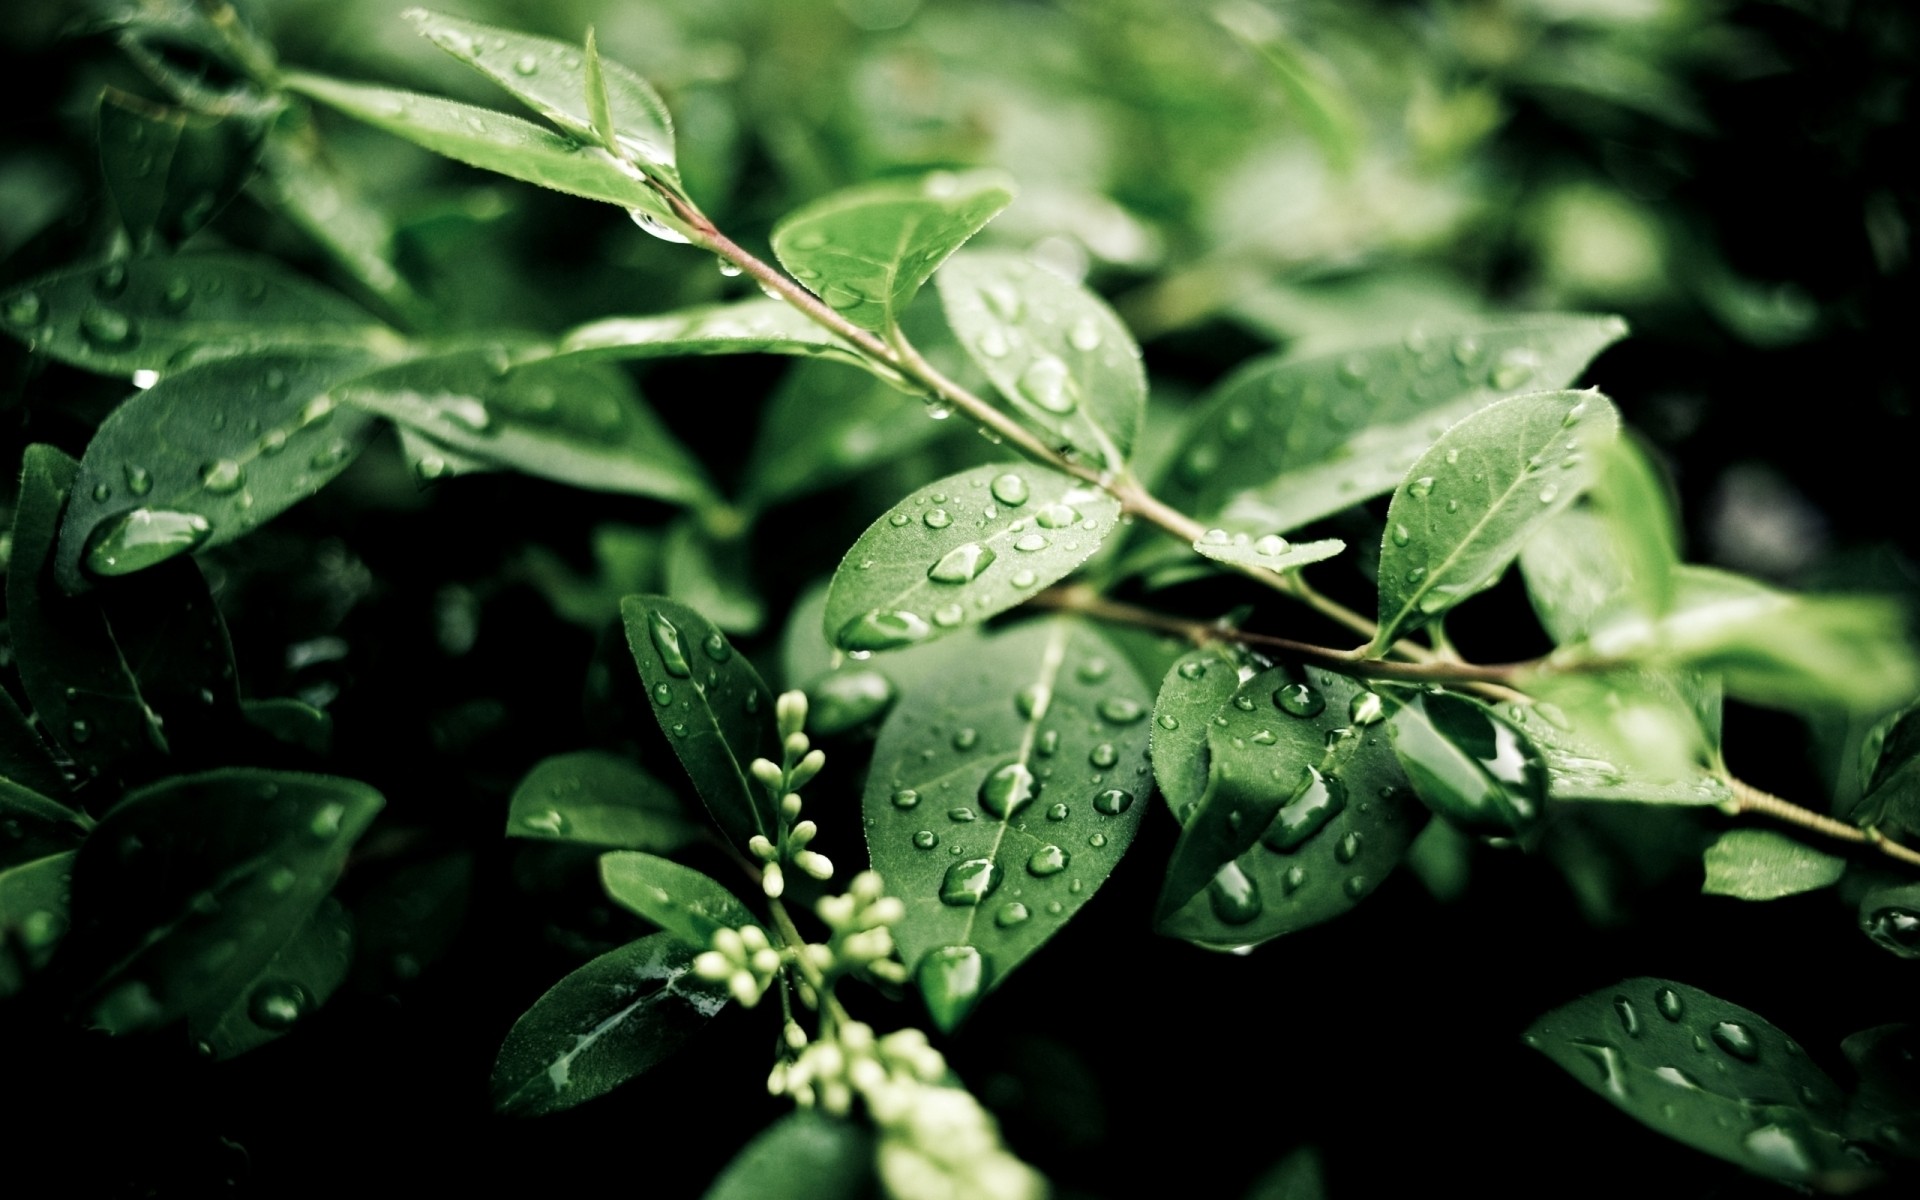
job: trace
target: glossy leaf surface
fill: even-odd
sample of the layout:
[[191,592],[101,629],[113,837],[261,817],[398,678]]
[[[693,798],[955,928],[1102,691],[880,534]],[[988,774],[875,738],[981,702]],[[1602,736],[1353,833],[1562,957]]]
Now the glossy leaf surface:
[[1014,198],[1009,179],[995,172],[938,173],[913,181],[889,181],[852,188],[821,198],[783,219],[771,233],[773,249],[787,270],[847,319],[869,330],[888,331],[934,271]]
[[1865,794],[1856,811],[1855,820],[1862,824],[1883,824],[1895,830],[1920,831],[1920,705],[1890,717],[1879,734],[1877,751],[1872,762],[1863,765],[1868,777]]
[[550,757],[537,764],[513,791],[505,833],[512,836],[614,848],[668,852],[701,837],[701,829],[670,788],[626,758],[601,751],[585,750]]
[[1702,892],[1751,900],[1769,900],[1826,887],[1838,882],[1846,868],[1846,859],[1816,849],[1786,835],[1765,829],[1735,829],[1722,834],[1704,853],[1706,876]]
[[701,872],[664,858],[632,851],[617,851],[600,857],[600,876],[606,892],[616,902],[657,925],[697,951],[710,947],[715,930],[759,924],[751,911],[728,890]]
[[1765,1176],[1796,1182],[1818,1182],[1832,1189],[1871,1174],[1845,1152],[1835,1128],[1842,1102],[1840,1089],[1790,1038],[1752,1012],[1685,985],[1652,978],[1636,978],[1588,995],[1544,1015],[1527,1030],[1526,1041],[1589,1088],[1655,1131]]
[[856,357],[839,339],[783,301],[757,298],[649,316],[603,318],[572,328],[560,337],[550,353],[562,357],[638,360],[657,357],[717,354],[762,353],[839,358],[852,363]]
[[109,87],[101,96],[99,112],[99,147],[104,180],[134,247],[149,247],[156,239],[173,244],[203,228],[238,191],[252,168],[259,128],[243,118],[212,119],[184,110],[166,108]]
[[133,792],[106,815],[81,849],[73,877],[73,931],[62,958],[88,995],[93,1021],[110,1032],[128,1032],[223,1009],[252,988],[270,961],[296,937],[338,877],[351,848],[383,804],[379,794],[354,780],[234,768],[170,779]]
[[1385,715],[1378,698],[1345,677],[1309,669],[1302,677],[1281,666],[1250,677],[1213,715],[1208,727],[1209,786],[1198,806],[1186,815],[1157,907],[1157,931],[1217,948],[1253,944],[1340,916],[1364,899],[1397,866],[1422,824],[1421,809],[1392,753],[1373,726]]
[[313,494],[352,464],[370,439],[378,422],[359,410],[341,410],[327,389],[369,367],[366,358],[256,356],[211,362],[169,376],[129,398],[100,425],[85,453],[62,524],[56,572],[63,585],[76,590],[91,578],[136,573],[181,553],[233,541]]
[[[25,969],[35,972],[45,966],[70,928],[70,879],[77,851],[68,850],[0,867],[0,936],[19,948]],[[0,968],[0,998],[9,994],[4,970]]]
[[269,130],[261,150],[260,172],[249,184],[256,194],[322,249],[335,262],[370,291],[403,312],[418,306],[418,298],[395,264],[395,222],[385,210],[369,200],[357,182],[347,175],[322,143],[308,112],[283,114]]
[[1194,650],[1181,657],[1161,683],[1155,703],[1150,738],[1150,753],[1157,787],[1172,813],[1184,823],[1190,807],[1198,805],[1206,794],[1211,757],[1207,742],[1214,716],[1230,701],[1241,685],[1238,657],[1227,647],[1215,645]]
[[508,1115],[531,1116],[560,1111],[597,1097],[658,1063],[704,1026],[726,1003],[725,989],[691,975],[692,950],[668,933],[649,935],[598,957],[565,977],[538,1000],[510,1029],[493,1068],[492,1089],[495,1109]]
[[334,897],[326,897],[294,936],[269,960],[256,977],[225,1004],[214,1004],[188,1014],[189,1034],[216,1059],[228,1059],[289,1033],[334,993],[345,980],[353,961],[354,939],[352,917]]
[[0,323],[16,337],[50,357],[97,373],[125,375],[144,369],[166,374],[190,363],[279,350],[337,354],[398,352],[400,339],[352,303],[262,259],[228,252],[113,261],[65,270],[7,290],[0,298]]
[[1228,534],[1222,530],[1212,530],[1208,536],[1192,543],[1193,549],[1202,556],[1222,563],[1283,573],[1334,557],[1346,550],[1346,543],[1338,539],[1324,539],[1294,544],[1273,534],[1255,538],[1245,534]]
[[1899,957],[1910,959],[1920,958],[1920,885],[1904,884],[1896,886],[1874,888],[1863,896],[1858,907],[1858,919],[1861,930],[1875,943]]
[[951,1029],[975,1003],[1080,909],[1105,880],[1139,828],[1151,784],[1147,755],[1152,694],[1117,650],[1092,626],[1060,618],[1028,622],[996,634],[967,633],[914,652],[913,675],[879,734],[863,802],[871,862],[907,908],[894,936],[939,1025]]
[[746,1145],[703,1195],[703,1200],[861,1200],[873,1194],[874,1159],[873,1134],[865,1125],[802,1108],[779,1119]]
[[749,764],[757,757],[780,760],[772,696],[754,668],[705,617],[676,601],[660,596],[629,596],[620,603],[626,639],[659,724],[714,819],[737,846],[743,847],[754,833],[773,837],[779,829],[775,802],[749,774]]
[[922,642],[1005,611],[1060,579],[1090,557],[1113,530],[1120,506],[1110,494],[1036,464],[987,464],[919,488],[867,528],[834,573],[825,614],[826,635],[845,651],[877,651]]
[[684,503],[706,502],[714,495],[699,465],[672,436],[617,368],[585,361],[539,360],[503,370],[483,351],[403,364],[363,377],[335,391],[341,403],[409,427],[462,455],[583,488],[640,495]]
[[1706,765],[1711,748],[1698,719],[1672,680],[1649,674],[1622,673],[1595,678],[1568,676],[1541,680],[1532,687],[1541,703],[1529,705],[1509,701],[1497,710],[1522,730],[1546,763],[1549,795],[1555,799],[1688,806],[1714,805],[1730,799],[1731,793]]
[[1519,560],[1536,614],[1556,642],[1565,643],[1585,636],[1594,616],[1628,596],[1635,607],[1646,613],[1662,613],[1671,602],[1679,537],[1668,489],[1647,454],[1631,437],[1622,436],[1598,454],[1599,462],[1587,503],[1560,512],[1543,524],[1523,546]]
[[1502,322],[1448,335],[1415,332],[1402,342],[1294,361],[1280,355],[1251,364],[1222,384],[1191,429],[1161,490],[1162,498],[1204,521],[1232,513],[1256,528],[1287,531],[1394,489],[1412,463],[1446,428],[1497,400],[1524,392],[1565,387],[1573,383],[1595,355],[1625,334],[1625,324],[1614,317],[1545,316]]
[[1025,423],[1044,431],[1049,441],[1068,447],[1092,464],[1117,471],[1126,464],[1144,416],[1146,384],[1138,346],[1118,317],[1093,293],[1017,256],[1001,253],[978,253],[956,256],[936,279],[949,322],[970,355]]
[[1386,730],[1395,754],[1414,791],[1431,810],[1468,832],[1512,837],[1528,829],[1542,814],[1547,796],[1548,770],[1541,756],[1521,728],[1484,704],[1459,695],[1417,693],[1397,696]]
[[1618,416],[1610,402],[1592,392],[1556,392],[1519,396],[1485,407],[1449,429],[1415,462],[1392,497],[1379,563],[1379,632],[1373,646],[1379,649],[1495,583],[1536,529],[1578,496],[1593,476],[1592,455],[1608,446],[1618,434]]

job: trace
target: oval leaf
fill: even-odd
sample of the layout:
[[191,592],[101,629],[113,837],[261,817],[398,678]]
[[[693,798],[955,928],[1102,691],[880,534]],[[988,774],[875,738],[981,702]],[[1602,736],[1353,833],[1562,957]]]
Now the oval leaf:
[[1546,762],[1549,795],[1556,800],[1639,803],[1687,806],[1717,805],[1732,798],[1729,789],[1705,765],[1710,751],[1699,723],[1671,682],[1649,673],[1615,674],[1590,678],[1571,676],[1545,678],[1531,685],[1541,703],[1529,705],[1512,702],[1501,705],[1498,712],[1521,729]]
[[1594,392],[1554,392],[1515,397],[1484,408],[1446,431],[1415,463],[1392,498],[1379,564],[1380,628],[1373,645],[1377,653],[1457,603],[1493,585],[1535,530],[1576,498],[1593,476],[1593,456],[1617,437],[1618,417],[1611,403]]
[[1150,754],[1157,786],[1170,809],[1183,825],[1190,806],[1197,806],[1206,793],[1210,760],[1207,740],[1213,717],[1229,702],[1241,684],[1239,659],[1229,647],[1216,645],[1196,649],[1183,656],[1167,673],[1157,695],[1150,734]]
[[1114,529],[1120,505],[1110,494],[1055,471],[1030,464],[989,464],[937,481],[908,496],[864,531],[834,573],[825,614],[827,637],[850,652],[884,650],[924,641],[1005,611],[1062,578],[1090,557]]
[[[766,298],[755,299],[640,317],[609,317],[578,326],[563,334],[551,351],[554,356],[627,360],[672,356],[766,353],[834,358],[858,365],[863,362],[847,345],[789,304]],[[897,408],[899,394],[891,394]]]
[[1421,812],[1392,753],[1364,727],[1382,716],[1379,698],[1345,677],[1310,669],[1303,676],[1283,666],[1250,677],[1213,715],[1208,725],[1209,785],[1204,797],[1190,812],[1167,869],[1156,929],[1212,948],[1252,944],[1340,916],[1368,895],[1396,867],[1422,825]]
[[563,1110],[601,1095],[663,1060],[726,1004],[726,990],[690,974],[694,951],[669,934],[658,932],[594,959],[565,977],[537,1001],[509,1030],[493,1069],[492,1088],[495,1110],[512,1115],[531,1116]]
[[1755,1172],[1775,1178],[1823,1185],[1823,1190],[1852,1190],[1842,1185],[1850,1175],[1856,1187],[1868,1173],[1845,1150],[1835,1128],[1843,1103],[1840,1089],[1791,1039],[1751,1012],[1685,985],[1652,978],[1636,978],[1591,994],[1544,1015],[1528,1029],[1525,1040],[1595,1092],[1655,1131]]
[[1395,754],[1413,790],[1430,809],[1466,832],[1513,837],[1531,827],[1542,815],[1547,794],[1547,768],[1539,752],[1515,724],[1477,700],[1450,694],[1402,694],[1389,706],[1395,708],[1386,729]]
[[694,823],[673,791],[625,758],[600,751],[586,750],[554,756],[541,761],[525,776],[511,798],[506,835],[612,848],[670,851],[699,838],[702,830]]
[[1294,361],[1279,355],[1252,363],[1218,387],[1181,447],[1160,492],[1164,500],[1205,521],[1235,512],[1253,527],[1287,531],[1394,489],[1410,463],[1448,426],[1495,401],[1525,391],[1562,388],[1573,383],[1595,355],[1625,334],[1627,326],[1617,317],[1549,316],[1519,319],[1447,335],[1415,333],[1402,342]]
[[861,1200],[870,1195],[874,1171],[873,1133],[864,1125],[803,1109],[780,1118],[746,1145],[715,1181],[701,1200]]
[[[0,946],[18,945],[27,971],[37,971],[47,964],[70,927],[70,879],[77,851],[69,850],[0,868]],[[9,981],[0,976],[0,998],[7,997]]]
[[1145,412],[1146,383],[1138,346],[1118,317],[1093,293],[1015,255],[979,253],[954,257],[936,280],[951,327],[978,365],[1024,421],[1100,466],[1116,471],[1125,466]]
[[333,393],[343,403],[408,427],[464,456],[585,488],[641,495],[683,503],[706,503],[715,497],[699,465],[669,433],[618,368],[584,361],[537,360],[502,371],[488,352],[471,352],[441,358],[409,362],[356,379]]
[[1772,830],[1736,829],[1721,835],[1704,853],[1706,876],[1702,892],[1751,900],[1769,900],[1826,887],[1838,882],[1847,867],[1844,857],[1825,853]]
[[907,908],[894,936],[938,1024],[949,1030],[993,987],[1084,905],[1110,873],[1139,827],[1151,781],[1147,760],[1150,693],[1120,652],[1093,628],[1070,618],[1033,621],[997,634],[969,634],[914,652],[913,674],[877,740],[863,803],[871,861]]
[[195,254],[110,262],[63,271],[8,290],[0,299],[0,319],[8,331],[49,357],[95,372],[127,376],[140,369],[166,373],[190,363],[277,350],[396,355],[402,347],[399,337],[348,301],[278,267],[272,261],[236,254]]
[[333,384],[368,369],[366,359],[252,356],[207,363],[170,376],[127,400],[101,423],[85,453],[61,529],[56,570],[63,585],[75,591],[93,578],[139,572],[177,554],[234,540],[318,491],[358,458],[378,424],[370,415],[340,407],[325,393]]
[[890,331],[926,280],[967,240],[1010,203],[1014,195],[1006,177],[994,172],[939,172],[916,181],[890,181],[848,189],[823,198],[784,218],[771,233],[773,250],[787,270],[849,320],[872,331]]
[[1266,535],[1256,538],[1244,533],[1231,534],[1218,529],[1209,531],[1207,536],[1192,543],[1193,549],[1202,556],[1226,564],[1283,573],[1334,557],[1345,550],[1346,543],[1338,539],[1325,539],[1302,543],[1292,543],[1277,535]]
[[354,942],[352,917],[336,899],[327,897],[294,935],[260,971],[257,977],[224,1004],[216,1003],[188,1014],[189,1032],[211,1056],[224,1061],[284,1035],[327,1001],[345,980],[353,961]]
[[298,933],[337,879],[350,849],[384,803],[378,793],[352,779],[228,768],[195,776],[173,778],[131,793],[105,817],[81,849],[73,877],[74,933],[63,948],[62,960],[90,999],[93,1022],[115,1034],[159,1025],[180,1017],[221,1011],[247,993],[269,963]]
[[756,758],[781,759],[772,696],[752,664],[734,650],[722,633],[699,613],[664,596],[627,596],[621,603],[621,614],[629,647],[662,729],[717,824],[737,846],[744,847],[753,834],[776,837],[780,828],[775,802],[749,774],[749,764]]
[[729,891],[699,871],[653,855],[622,850],[600,856],[602,886],[612,899],[699,951],[710,947],[714,932],[722,928],[737,929],[758,923],[751,911]]
[[149,248],[157,235],[164,243],[176,243],[205,226],[243,186],[255,163],[261,125],[241,117],[213,119],[186,110],[168,108],[108,87],[101,95],[99,114],[99,147],[104,181],[134,247]]

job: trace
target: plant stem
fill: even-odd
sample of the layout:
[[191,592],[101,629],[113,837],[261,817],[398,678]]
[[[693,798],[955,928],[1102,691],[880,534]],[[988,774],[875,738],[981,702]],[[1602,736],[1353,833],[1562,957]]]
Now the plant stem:
[[818,997],[821,1011],[837,1025],[847,1022],[851,1018],[833,992],[830,984],[814,965],[805,958],[804,949],[807,943],[798,930],[782,901],[770,898],[769,906],[777,932],[786,946],[794,951],[792,961]]
[[1797,805],[1729,776],[1723,780],[1734,794],[1734,808],[1737,813],[1759,813],[1846,842],[1871,845],[1887,856],[1912,865],[1920,865],[1920,852],[1894,841],[1875,831],[1862,829]]

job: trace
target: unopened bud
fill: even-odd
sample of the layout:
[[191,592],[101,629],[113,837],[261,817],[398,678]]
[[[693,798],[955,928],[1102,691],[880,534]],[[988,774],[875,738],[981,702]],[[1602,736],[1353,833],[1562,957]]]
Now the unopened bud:
[[694,972],[702,978],[716,982],[722,981],[730,977],[734,970],[734,965],[724,954],[710,950],[697,955],[693,964]]
[[782,816],[789,821],[795,821],[802,809],[802,799],[797,793],[788,793],[781,800],[780,809]]
[[737,1001],[745,1007],[754,1007],[761,995],[759,983],[750,972],[740,971],[732,975],[728,981],[730,992]]
[[750,765],[750,770],[757,781],[770,790],[779,790],[783,784],[783,773],[780,766],[764,758],[756,758]]
[[855,902],[851,896],[840,895],[821,897],[816,906],[816,912],[820,919],[831,928],[838,929],[850,921],[854,912]]
[[824,765],[825,757],[822,751],[815,749],[807,752],[794,767],[790,777],[790,787],[799,788],[816,776]]
[[764,894],[770,899],[779,899],[784,892],[784,876],[779,863],[767,863],[763,869],[761,882]]
[[776,851],[772,843],[764,835],[756,834],[749,839],[749,850],[757,858],[763,861],[770,861],[775,857]]
[[785,737],[783,743],[783,750],[788,758],[799,758],[808,753],[811,744],[806,734],[802,732],[793,732]]
[[817,825],[814,821],[807,820],[796,823],[790,831],[790,843],[796,846],[803,847],[812,841],[818,832]]
[[865,870],[856,875],[851,882],[849,888],[850,893],[860,900],[870,902],[884,895],[884,882],[879,873],[871,870]]
[[824,972],[832,966],[834,961],[834,956],[830,947],[824,944],[814,943],[805,946],[803,951],[809,963],[818,970]]
[[865,918],[872,926],[886,926],[898,923],[905,915],[904,903],[896,897],[882,897],[871,904],[866,911]]
[[831,878],[833,873],[833,866],[830,859],[813,851],[801,850],[793,855],[793,863],[807,874],[817,880],[825,881]]
[[798,732],[803,728],[808,714],[808,699],[804,692],[795,690],[783,693],[777,698],[775,710],[778,729],[782,736],[786,737]]
[[715,930],[712,936],[712,946],[729,960],[737,963],[744,960],[746,951],[741,934],[735,929],[723,927]]
[[739,931],[744,948],[750,952],[756,952],[768,948],[771,944],[765,932],[758,925],[747,925],[741,927]]
[[783,1028],[783,1037],[786,1044],[790,1049],[798,1051],[804,1048],[808,1043],[808,1038],[803,1028],[796,1022],[789,1020]]
[[771,976],[781,967],[782,957],[779,951],[771,948],[764,948],[754,952],[750,961],[751,968],[761,976]]

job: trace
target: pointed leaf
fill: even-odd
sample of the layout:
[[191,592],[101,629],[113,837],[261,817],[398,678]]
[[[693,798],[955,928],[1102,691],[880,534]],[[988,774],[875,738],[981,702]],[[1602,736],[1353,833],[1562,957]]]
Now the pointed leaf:
[[924,641],[1007,610],[1062,578],[1091,556],[1116,526],[1120,504],[1109,494],[1039,465],[988,464],[934,482],[904,499],[862,533],[835,571],[827,603],[825,625],[829,639],[848,651],[884,650]]
[[352,381],[334,392],[340,402],[409,427],[464,456],[584,488],[641,495],[683,503],[704,503],[715,498],[700,466],[670,434],[617,368],[587,361],[537,360],[502,371],[488,352],[471,352],[401,364]]
[[1539,1018],[1524,1039],[1593,1091],[1655,1131],[1762,1175],[1844,1191],[1867,1181],[1872,1173],[1846,1152],[1836,1129],[1843,1101],[1840,1089],[1791,1039],[1752,1012],[1685,985],[1652,978],[1636,978],[1578,999]]
[[355,780],[236,768],[165,780],[131,793],[103,819],[81,849],[73,877],[73,931],[61,958],[90,998],[92,1021],[113,1033],[163,1025],[179,1017],[218,1011],[243,997],[267,965],[300,931],[343,869],[348,852],[384,803],[378,793]]
[[1885,825],[1895,833],[1920,831],[1920,705],[1916,705],[1888,718],[1877,731],[1878,736],[1872,761],[1864,764],[1862,773],[1869,778],[1865,793],[1853,816],[1855,822],[1864,825]]
[[[847,345],[786,302],[759,297],[749,300],[701,307],[648,316],[603,318],[574,328],[563,334],[550,353],[556,356],[627,360],[712,354],[765,353],[832,358],[857,364],[861,361]],[[895,407],[900,407],[898,392],[890,393]]]
[[1213,718],[1240,688],[1240,658],[1230,648],[1217,644],[1190,651],[1165,675],[1156,699],[1150,736],[1150,754],[1157,786],[1172,813],[1185,824],[1190,808],[1198,805],[1206,794],[1210,762],[1208,735]]
[[1222,384],[1193,425],[1160,492],[1161,498],[1204,521],[1235,513],[1252,528],[1285,532],[1394,489],[1408,466],[1444,429],[1492,402],[1523,392],[1566,387],[1576,380],[1595,355],[1625,334],[1625,324],[1615,317],[1543,316],[1514,319],[1448,336],[1415,332],[1403,342],[1308,359],[1267,358],[1251,364]]
[[361,188],[338,167],[323,145],[307,108],[284,113],[269,129],[262,148],[259,174],[249,183],[258,199],[288,220],[357,281],[402,312],[417,308],[420,300],[396,267],[393,224],[386,212],[363,196]]
[[949,322],[970,355],[1024,422],[1100,467],[1117,471],[1125,466],[1145,413],[1146,383],[1137,343],[1115,314],[1093,293],[1017,256],[1001,253],[976,253],[955,257],[936,280]]
[[91,823],[81,814],[9,779],[0,778],[0,870],[72,850],[77,847]]
[[871,861],[907,910],[894,935],[940,1027],[952,1029],[974,1004],[1079,910],[1106,879],[1139,828],[1151,779],[1147,762],[1150,692],[1121,654],[1095,629],[1070,618],[1032,621],[993,635],[970,632],[914,652],[913,671],[876,744],[863,802]]
[[1338,539],[1325,539],[1301,543],[1291,543],[1277,535],[1265,535],[1255,539],[1246,533],[1232,534],[1217,529],[1209,531],[1207,536],[1192,543],[1193,549],[1202,556],[1222,563],[1283,573],[1334,557],[1346,550],[1346,543]]
[[283,1036],[326,1002],[345,980],[354,959],[353,920],[341,902],[328,896],[253,979],[224,1004],[212,1004],[188,1014],[189,1033],[213,1058],[224,1061]]
[[874,1135],[865,1125],[801,1108],[781,1118],[749,1142],[718,1176],[701,1200],[862,1200],[872,1194],[874,1167]]
[[309,497],[351,465],[371,438],[377,423],[363,413],[336,405],[327,389],[369,368],[367,359],[268,355],[213,361],[170,376],[131,397],[104,420],[88,445],[61,528],[56,569],[61,583],[73,591],[92,578],[139,572],[178,554],[234,540]]
[[613,151],[618,149],[611,105],[593,28],[589,26],[585,34],[583,90],[592,133],[597,143]]
[[1422,812],[1391,752],[1366,726],[1383,716],[1379,698],[1345,677],[1309,669],[1303,677],[1284,667],[1263,671],[1244,682],[1208,723],[1209,787],[1191,813],[1167,869],[1156,926],[1160,932],[1217,948],[1253,944],[1343,915],[1378,886],[1399,862],[1422,825]]
[[1467,832],[1510,837],[1529,829],[1544,812],[1549,774],[1542,757],[1519,727],[1491,708],[1471,698],[1445,693],[1394,693],[1386,733],[1413,791],[1430,810]]
[[631,851],[619,851],[601,855],[600,868],[603,887],[612,899],[697,950],[707,950],[717,929],[738,929],[759,923],[751,911],[729,891],[701,872],[657,856]]
[[238,254],[193,254],[123,261],[73,268],[8,289],[0,298],[0,317],[7,331],[49,357],[95,372],[125,376],[142,369],[167,374],[193,362],[280,350],[337,353],[393,354],[401,347],[400,338],[350,302],[262,259]]
[[1623,595],[1631,596],[1639,609],[1650,614],[1663,613],[1672,600],[1673,572],[1678,560],[1678,534],[1668,490],[1648,456],[1631,437],[1622,437],[1597,454],[1598,466],[1588,503],[1565,510],[1543,524],[1521,550],[1520,563],[1535,611],[1556,642],[1574,641],[1586,634],[1593,617],[1603,609],[1617,604]]
[[1572,503],[1593,476],[1592,456],[1616,438],[1619,418],[1610,402],[1593,392],[1557,392],[1519,396],[1484,408],[1446,431],[1413,465],[1391,501],[1380,559],[1380,629],[1373,644],[1377,652],[1467,598],[1493,585],[1539,525]]
[[599,88],[588,84],[588,61],[576,45],[421,9],[412,9],[403,14],[436,45],[485,75],[537,113],[579,141],[593,142],[597,127],[587,100],[596,91],[605,95],[608,105],[607,122],[616,131],[623,149],[678,183],[674,174],[674,138],[669,112],[655,90],[636,74],[617,63],[598,59]]
[[1769,900],[1826,887],[1838,882],[1847,867],[1845,858],[1825,853],[1778,832],[1758,829],[1735,829],[1723,834],[1708,847],[1704,856],[1706,876],[1702,891],[1707,894],[1725,895],[1748,900]]
[[869,330],[890,331],[926,280],[963,244],[1013,200],[1008,179],[997,172],[937,173],[920,180],[883,182],[848,189],[820,199],[783,219],[771,232],[773,250],[787,270],[849,320]]
[[555,756],[538,762],[512,794],[506,835],[613,848],[670,851],[699,838],[702,832],[673,792],[653,776],[621,756],[588,749]]
[[1733,798],[1726,785],[1705,766],[1711,751],[1697,720],[1669,679],[1645,673],[1617,673],[1598,677],[1554,676],[1529,684],[1541,703],[1525,705],[1513,701],[1499,706],[1498,712],[1523,730],[1546,764],[1549,795],[1556,800],[1638,803],[1681,806],[1715,806]]
[[538,1000],[509,1030],[493,1069],[492,1088],[495,1110],[511,1115],[532,1116],[564,1110],[601,1095],[663,1060],[726,1004],[726,990],[690,974],[694,951],[669,934],[658,932],[594,959],[564,978]]
[[755,833],[774,838],[780,830],[776,802],[748,773],[754,758],[781,759],[772,696],[751,663],[735,651],[720,631],[698,612],[664,596],[628,596],[620,604],[627,642],[661,728],[714,819],[736,846],[743,847]]

